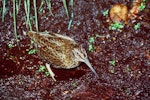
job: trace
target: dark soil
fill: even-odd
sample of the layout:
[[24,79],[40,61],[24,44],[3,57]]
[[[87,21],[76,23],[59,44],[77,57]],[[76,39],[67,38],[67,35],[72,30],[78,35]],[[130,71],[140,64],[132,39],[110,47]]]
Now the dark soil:
[[[6,5],[8,10],[5,16],[5,20],[3,23],[1,20],[1,13],[0,16],[0,100],[52,100],[98,100],[150,100],[150,16],[150,1],[147,2],[145,10],[144,10],[138,14],[138,18],[129,25],[125,25],[121,32],[109,30],[109,25],[110,25],[107,21],[109,18],[109,16],[103,16],[103,11],[111,8],[115,4],[121,3],[126,4],[131,8],[131,0],[74,0],[74,10],[73,8],[74,15],[73,22],[71,26],[70,30],[68,30],[68,26],[69,20],[66,15],[65,10],[63,6],[62,0],[51,0],[52,6],[52,11],[54,16],[51,15],[46,7],[46,4],[43,5],[43,11],[39,12],[38,15],[39,31],[44,31],[46,30],[52,33],[57,33],[69,36],[76,40],[76,41],[86,49],[89,59],[100,78],[96,78],[95,76],[86,65],[82,63],[79,67],[70,70],[56,69],[52,69],[56,75],[56,82],[54,82],[50,76],[46,76],[44,72],[38,72],[40,65],[45,65],[45,62],[36,54],[28,54],[28,50],[34,49],[30,42],[30,40],[26,33],[30,30],[26,25],[25,19],[25,15],[24,6],[22,2],[21,7],[17,16],[17,30],[19,42],[19,47],[17,44],[14,34],[13,22],[12,13],[12,0],[8,0]],[[89,40],[90,37],[94,37],[94,43],[92,43],[94,50],[90,51],[88,50]],[[135,31],[134,26],[137,22],[141,23],[141,28]],[[31,5],[31,11],[34,16],[33,5]],[[36,29],[32,21],[33,30],[36,31]],[[109,62],[115,61],[114,65]],[[39,0],[37,6],[38,8],[40,4]],[[12,43],[12,48],[8,45]]]

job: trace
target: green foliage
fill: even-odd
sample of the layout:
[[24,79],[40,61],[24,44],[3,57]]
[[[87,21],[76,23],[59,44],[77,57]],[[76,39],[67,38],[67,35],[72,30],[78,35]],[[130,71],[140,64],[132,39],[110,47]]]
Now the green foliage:
[[107,10],[103,11],[103,16],[107,16],[109,12],[108,8]]
[[126,67],[127,71],[131,71],[131,68],[128,66]]
[[92,43],[94,43],[94,41],[95,41],[93,36],[89,38],[88,43],[89,41],[88,50],[92,52],[94,51],[94,49]]
[[141,11],[145,9],[145,3],[142,2],[140,6],[139,7],[139,8]]
[[17,45],[19,45],[18,40],[17,29],[16,25],[17,27],[16,22],[16,2],[17,1],[13,0],[13,17],[14,29],[14,33],[17,43]]
[[66,0],[63,0],[63,6],[64,6],[67,17],[69,18],[69,14],[67,6]]
[[47,70],[45,73],[46,76],[49,76],[50,74]]
[[28,54],[36,54],[36,49],[31,49],[33,50],[30,50],[29,49]]
[[50,0],[46,0],[46,3],[50,12],[50,13],[53,17],[53,14],[51,8],[51,1]]
[[140,23],[136,23],[138,24],[134,25],[134,29],[137,30],[139,29],[141,24]]
[[71,1],[69,2],[72,8],[73,8],[74,2],[73,0],[69,0]]
[[39,69],[38,68],[38,72],[44,72],[46,68],[45,66],[41,65]]
[[128,88],[124,90],[124,93],[128,94],[128,96],[131,92],[132,91]]
[[35,22],[36,30],[38,33],[38,22],[37,11],[36,4],[36,0],[33,0],[34,10],[35,18]]
[[73,20],[71,18],[68,25],[68,29],[69,31]]
[[94,51],[93,45],[91,44],[89,44],[88,50],[92,52],[93,51]]
[[70,30],[71,25],[73,21],[74,15],[73,9],[74,3],[74,1],[72,0],[70,0],[69,4],[70,4],[72,10],[71,15],[71,16],[68,26],[68,30]]
[[125,27],[120,23],[116,22],[114,23],[109,26],[109,30],[116,30],[120,32],[121,32],[121,28]]
[[94,37],[90,37],[89,39],[89,43],[94,43]]
[[38,72],[45,72],[45,75],[48,76],[51,74],[49,73],[44,65],[40,65],[40,69],[39,67]]
[[77,83],[73,83],[72,85],[73,87],[77,87],[79,85]]
[[3,7],[2,10],[2,22],[4,22],[4,18],[6,11],[6,0],[2,0]]
[[26,23],[29,27],[31,32],[32,30],[32,28],[30,20],[30,0],[24,0],[24,5],[26,16]]
[[20,7],[21,3],[21,0],[15,0],[16,2],[16,14],[20,13],[19,12]]
[[117,65],[116,64],[116,61],[114,60],[110,61],[109,60],[109,64],[113,66]]
[[12,49],[13,48],[13,44],[9,43],[8,46],[9,49]]
[[32,40],[31,39],[30,44],[34,44],[34,41]]
[[148,0],[143,0],[140,6],[139,7],[140,11],[143,11],[144,10],[146,6],[146,1]]
[[41,0],[40,7],[39,5],[38,12],[40,12],[44,9],[42,7],[44,3],[44,0]]

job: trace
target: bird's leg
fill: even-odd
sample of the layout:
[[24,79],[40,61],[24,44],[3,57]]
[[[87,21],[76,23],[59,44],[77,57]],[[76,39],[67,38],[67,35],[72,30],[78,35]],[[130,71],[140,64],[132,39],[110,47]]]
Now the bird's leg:
[[50,67],[50,64],[46,63],[46,65],[45,63],[46,67],[48,70],[53,80],[56,81],[55,77],[54,79],[55,74],[53,72]]

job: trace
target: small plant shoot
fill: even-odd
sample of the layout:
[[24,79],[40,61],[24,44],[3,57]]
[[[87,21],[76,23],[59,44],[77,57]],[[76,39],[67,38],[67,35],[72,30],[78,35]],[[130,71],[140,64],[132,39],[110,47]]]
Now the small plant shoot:
[[116,61],[114,60],[110,61],[109,60],[109,64],[113,66],[117,65],[116,64]]
[[90,37],[89,39],[89,43],[94,43],[94,37]]
[[109,12],[109,10],[105,10],[103,13],[103,16],[107,16]]
[[88,50],[92,52],[93,50],[94,52],[93,45],[92,44],[89,44]]
[[45,73],[46,76],[49,76],[50,74],[47,70]]
[[134,29],[137,30],[139,29],[141,24],[140,23],[136,23],[138,24],[134,25]]
[[143,0],[140,6],[139,7],[140,11],[143,11],[144,10],[146,6],[146,1],[148,0]]
[[30,50],[29,49],[28,54],[36,54],[36,49],[31,49],[33,50]]
[[51,74],[47,71],[46,66],[43,65],[42,64],[38,70],[38,72],[45,72],[45,75],[48,76]]
[[10,42],[8,45],[9,50],[10,49],[14,48],[13,47],[13,46]]
[[120,23],[116,22],[114,23],[109,26],[109,30],[116,30],[120,32],[123,31],[121,29],[125,26]]
[[38,70],[38,72],[45,72],[43,71],[47,68],[44,66],[42,64]]

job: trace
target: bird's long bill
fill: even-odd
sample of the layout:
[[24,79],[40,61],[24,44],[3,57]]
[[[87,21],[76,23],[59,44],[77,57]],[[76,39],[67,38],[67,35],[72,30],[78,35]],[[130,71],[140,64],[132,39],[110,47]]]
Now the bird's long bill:
[[85,62],[84,62],[92,71],[96,76],[97,78],[98,76],[98,75],[94,69],[93,68],[91,64],[88,59],[85,59]]

